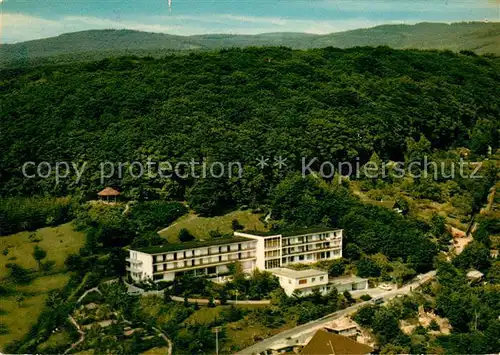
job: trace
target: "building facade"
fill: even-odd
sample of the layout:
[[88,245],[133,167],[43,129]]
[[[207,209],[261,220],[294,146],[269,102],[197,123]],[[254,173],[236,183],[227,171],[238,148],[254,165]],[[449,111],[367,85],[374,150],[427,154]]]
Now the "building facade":
[[311,229],[292,233],[275,234],[250,232],[235,232],[234,235],[256,240],[257,267],[262,270],[284,267],[291,264],[301,264],[314,263],[323,260],[330,260],[342,257],[342,250],[343,230]]
[[274,269],[268,270],[279,279],[280,285],[288,296],[292,296],[295,292],[297,296],[306,296],[312,294],[316,290],[317,290],[324,295],[335,289],[339,292],[358,290],[363,290],[368,288],[368,280],[354,276],[348,276],[333,278],[329,278],[328,274],[326,271],[314,269],[296,270],[285,268],[276,268]]
[[342,246],[343,230],[314,229],[300,232],[279,234],[251,232],[235,232],[234,237],[213,239],[208,241],[198,241],[163,245],[129,250],[129,256],[126,260],[127,264],[127,273],[133,280],[138,281],[149,279],[156,281],[172,281],[176,276],[186,273],[197,275],[210,275],[217,276],[228,272],[228,265],[237,262],[242,266],[243,271],[250,272],[256,268],[263,270],[269,270],[296,263],[312,263],[322,260],[328,260],[342,257]]
[[269,271],[279,279],[280,285],[288,296],[292,296],[296,291],[299,296],[306,296],[312,293],[316,288],[322,293],[326,293],[329,291],[328,284],[328,274],[326,271],[313,269],[301,270],[295,270],[284,268],[276,268]]

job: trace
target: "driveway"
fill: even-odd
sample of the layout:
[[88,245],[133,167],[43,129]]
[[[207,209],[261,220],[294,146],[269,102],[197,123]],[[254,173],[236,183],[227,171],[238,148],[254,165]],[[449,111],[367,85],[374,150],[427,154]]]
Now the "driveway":
[[[366,301],[352,306],[328,315],[324,317],[282,332],[274,336],[260,342],[243,350],[236,354],[243,355],[247,355],[258,354],[268,349],[274,345],[283,343],[293,338],[303,339],[313,335],[318,330],[322,328],[332,321],[343,316],[349,315],[353,313],[358,309],[363,306],[370,303],[370,301]],[[435,276],[435,271],[430,272],[418,276],[417,280],[403,287],[389,291],[380,290],[380,294],[377,290],[377,296],[388,300],[398,295],[403,295],[408,294],[421,285]],[[365,294],[367,290],[363,290]]]

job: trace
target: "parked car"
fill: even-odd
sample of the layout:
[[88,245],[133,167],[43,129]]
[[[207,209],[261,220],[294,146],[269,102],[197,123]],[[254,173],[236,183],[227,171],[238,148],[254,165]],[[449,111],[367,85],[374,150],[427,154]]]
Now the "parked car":
[[380,304],[384,303],[384,298],[381,297],[373,299],[372,303],[373,302],[375,304]]
[[390,285],[386,284],[381,284],[377,287],[383,290],[388,291],[392,290],[392,287]]

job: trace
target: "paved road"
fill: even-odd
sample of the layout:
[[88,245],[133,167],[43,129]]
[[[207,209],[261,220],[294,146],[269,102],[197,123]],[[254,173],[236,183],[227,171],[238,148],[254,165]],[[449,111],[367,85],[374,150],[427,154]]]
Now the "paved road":
[[[236,355],[245,355],[258,354],[268,349],[273,345],[285,342],[288,338],[298,338],[303,339],[312,335],[318,330],[337,318],[353,313],[359,308],[364,305],[370,303],[370,301],[357,304],[308,323],[282,332],[274,336],[264,340],[256,344],[241,351]],[[398,295],[407,294],[422,284],[435,276],[435,271],[430,272],[425,274],[419,275],[418,280],[398,289],[393,290],[380,293],[377,297],[383,297],[386,301]]]

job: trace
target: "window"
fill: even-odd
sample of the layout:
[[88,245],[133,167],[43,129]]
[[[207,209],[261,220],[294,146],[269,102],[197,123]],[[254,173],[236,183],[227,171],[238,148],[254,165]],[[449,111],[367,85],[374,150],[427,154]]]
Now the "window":
[[301,279],[300,281],[299,279],[299,284],[306,284],[307,283],[307,279]]
[[320,279],[320,281],[323,281],[324,280],[324,276],[321,276]]
[[289,278],[288,283],[291,284],[292,284],[292,282]]
[[312,278],[311,282],[315,282],[316,278]]
[[267,249],[271,248],[275,248],[280,247],[281,242],[279,236],[278,238],[274,238],[266,239],[265,242],[265,248]]
[[162,280],[163,279],[163,275],[154,275],[153,279],[156,281],[157,280]]

